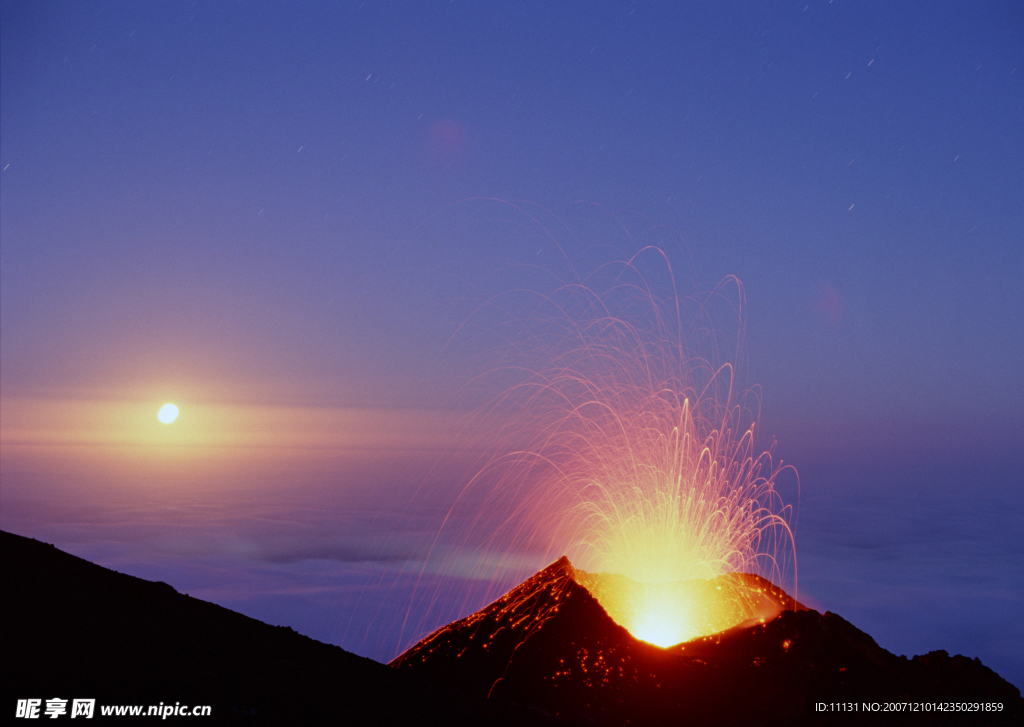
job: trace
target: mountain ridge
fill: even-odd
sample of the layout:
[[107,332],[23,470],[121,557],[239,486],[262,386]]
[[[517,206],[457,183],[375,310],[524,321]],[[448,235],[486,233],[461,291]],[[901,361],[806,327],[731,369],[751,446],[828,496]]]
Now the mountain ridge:
[[[614,621],[589,591],[575,581],[575,569],[564,556],[480,611],[434,632],[391,662],[392,667],[469,687],[469,693],[546,711],[562,721],[604,725],[657,725],[677,721],[683,715],[705,725],[760,724],[882,723],[888,718],[880,713],[862,714],[861,705],[908,703],[1001,702],[1003,712],[971,715],[979,724],[1004,724],[1024,716],[1024,703],[1017,689],[976,660],[939,651],[909,659],[886,652],[868,635],[834,613],[784,609],[776,618],[753,626],[741,626],[664,649],[639,640]],[[818,704],[857,703],[857,714],[838,714],[819,711]],[[932,711],[900,716],[907,723],[931,724],[945,716]]]
[[349,724],[418,725],[427,723],[524,725],[548,723],[542,716],[475,698],[435,685],[425,685],[378,662],[311,639],[287,627],[269,625],[219,606],[178,593],[172,586],[112,571],[33,539],[0,530],[0,649],[4,655],[0,681],[0,714],[13,718],[19,698],[95,698],[98,704],[171,704],[212,705],[212,717],[202,721],[209,724]]

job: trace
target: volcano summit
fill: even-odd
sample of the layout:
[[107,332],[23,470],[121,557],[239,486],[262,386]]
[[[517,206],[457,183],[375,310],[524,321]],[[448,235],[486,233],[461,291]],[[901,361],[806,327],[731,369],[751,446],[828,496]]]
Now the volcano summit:
[[[480,611],[436,631],[391,662],[392,667],[451,685],[460,685],[471,695],[535,708],[568,723],[611,725],[660,725],[684,721],[707,725],[756,724],[883,723],[887,704],[1000,703],[1002,709],[972,715],[972,724],[1010,724],[1024,715],[1021,692],[976,660],[939,651],[910,659],[887,652],[869,636],[835,614],[809,610],[758,576],[736,575],[728,583],[742,583],[758,592],[760,615],[728,630],[664,648],[640,640],[613,619],[595,594],[614,577],[578,572],[564,556]],[[901,714],[908,723],[929,724],[944,717],[926,706],[924,711]],[[828,705],[855,703],[857,711],[835,712]],[[713,581],[701,586],[718,592],[719,585]]]

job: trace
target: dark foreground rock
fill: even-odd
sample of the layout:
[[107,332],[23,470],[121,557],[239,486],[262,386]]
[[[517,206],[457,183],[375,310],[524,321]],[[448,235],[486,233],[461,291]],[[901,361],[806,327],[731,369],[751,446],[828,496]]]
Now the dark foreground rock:
[[[639,641],[614,622],[587,589],[577,583],[572,565],[564,557],[483,610],[435,632],[392,662],[392,668],[438,682],[463,684],[470,693],[503,704],[516,704],[544,710],[562,722],[605,725],[698,725],[963,724],[1024,724],[1024,705],[1019,690],[975,659],[936,652],[910,659],[893,655],[840,616],[808,610],[785,611],[764,625],[742,627],[666,649]],[[945,711],[967,709],[970,714]]]
[[179,594],[169,585],[120,574],[59,551],[51,545],[0,531],[0,723],[35,723],[15,719],[18,699],[41,699],[40,719],[50,723],[43,712],[49,698],[67,699],[66,712],[59,720],[70,719],[73,698],[96,699],[95,719],[102,721],[100,705],[211,705],[211,717],[193,721],[204,724],[236,723],[310,725],[541,724],[549,722],[543,715],[451,691],[441,686],[420,686],[416,677],[303,636],[288,628],[273,627],[224,608]]

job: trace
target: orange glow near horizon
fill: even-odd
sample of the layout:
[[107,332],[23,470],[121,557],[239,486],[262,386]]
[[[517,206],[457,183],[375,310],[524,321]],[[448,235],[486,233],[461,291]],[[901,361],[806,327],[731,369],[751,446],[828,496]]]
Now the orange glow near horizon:
[[240,493],[251,499],[257,492],[278,497],[305,497],[302,493],[320,492],[327,503],[362,492],[369,494],[385,484],[403,486],[405,470],[418,468],[450,443],[457,415],[444,411],[206,403],[176,396],[182,412],[172,424],[163,424],[154,415],[166,398],[131,401],[62,399],[4,399],[0,404],[0,450],[3,499],[52,497],[56,501],[88,504],[137,502],[139,498],[188,503]]
[[152,415],[161,404],[149,400],[24,398],[6,398],[0,409],[0,440],[6,450],[76,450],[106,457],[175,459],[217,456],[231,451],[273,453],[311,451],[427,451],[445,444],[456,417],[451,413],[422,410],[394,410],[299,407],[283,405],[188,402],[187,415],[168,419],[163,408],[159,418]]

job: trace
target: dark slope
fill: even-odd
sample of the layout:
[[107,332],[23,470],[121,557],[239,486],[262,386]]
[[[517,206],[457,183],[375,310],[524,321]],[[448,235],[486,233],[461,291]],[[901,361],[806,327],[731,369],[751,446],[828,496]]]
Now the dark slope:
[[[637,640],[611,620],[591,594],[576,582],[573,566],[564,557],[483,610],[433,633],[390,664],[399,671],[432,675],[434,679],[464,684],[476,695],[489,694],[492,700],[541,708],[565,721],[606,725],[721,724],[860,724],[889,723],[885,715],[863,713],[864,702],[1002,702],[1003,713],[902,715],[897,722],[913,724],[1002,724],[1024,719],[1024,706],[1018,690],[976,660],[936,652],[909,660],[882,649],[871,638],[835,614],[806,610],[785,612],[766,624],[733,630],[665,650]],[[817,703],[856,702],[857,713],[816,713]]]
[[224,608],[177,593],[169,584],[147,581],[111,571],[34,540],[0,531],[0,608],[2,671],[0,710],[4,721],[14,717],[17,698],[97,698],[97,704],[160,704],[212,705],[212,717],[201,720],[205,725],[227,722],[297,724],[537,724],[539,716],[418,686],[409,677],[376,662],[300,635],[288,628],[270,626]]

